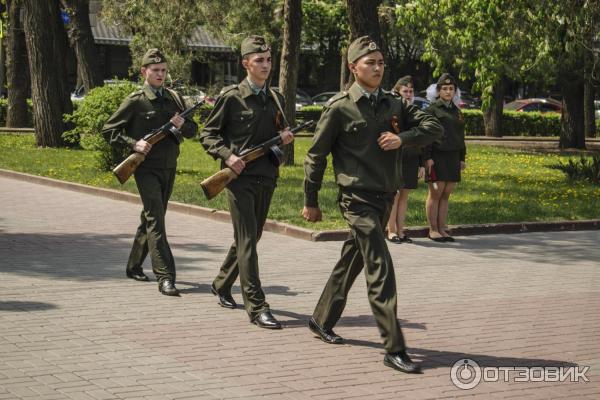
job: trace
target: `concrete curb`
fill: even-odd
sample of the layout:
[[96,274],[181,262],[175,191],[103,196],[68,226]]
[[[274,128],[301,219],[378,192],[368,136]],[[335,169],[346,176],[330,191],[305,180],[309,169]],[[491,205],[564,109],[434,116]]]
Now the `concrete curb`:
[[[600,220],[588,220],[545,222],[529,222],[463,225],[449,226],[453,236],[461,236],[491,234],[509,234],[531,232],[594,230],[600,229]],[[8,170],[0,169],[0,176],[74,191],[142,205],[140,199],[137,194],[105,188],[101,188]],[[268,219],[263,230],[309,241],[342,241],[349,238],[349,230],[338,230],[316,231]],[[221,222],[230,222],[230,214],[225,211],[172,201],[168,203],[170,211],[207,218]],[[422,238],[427,237],[428,227],[410,227],[405,230],[409,237]]]

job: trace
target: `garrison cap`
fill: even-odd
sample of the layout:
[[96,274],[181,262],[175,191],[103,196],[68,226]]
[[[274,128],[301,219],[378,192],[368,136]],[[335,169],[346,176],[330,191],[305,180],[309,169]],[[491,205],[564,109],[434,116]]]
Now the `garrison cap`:
[[348,50],[348,62],[353,63],[362,57],[370,53],[377,51],[383,53],[380,47],[368,36],[363,36],[356,39],[349,45]]
[[161,53],[159,49],[155,48],[150,48],[144,55],[142,59],[142,66],[146,66],[151,64],[166,63],[167,61],[163,54]]
[[260,53],[265,52],[270,50],[270,46],[265,41],[264,37],[255,35],[251,35],[243,40],[241,44],[241,55],[242,57],[249,54],[256,53]]
[[397,88],[402,87],[400,86],[414,87],[413,80],[411,75],[406,75],[406,76],[399,78],[396,83],[394,87]]
[[458,86],[456,80],[453,76],[448,73],[443,73],[438,80],[437,85],[438,90],[442,85],[453,85],[456,89]]

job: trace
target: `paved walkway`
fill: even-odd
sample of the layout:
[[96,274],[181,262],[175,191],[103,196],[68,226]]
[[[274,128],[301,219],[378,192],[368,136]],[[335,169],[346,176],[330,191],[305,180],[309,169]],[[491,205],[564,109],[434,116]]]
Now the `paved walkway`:
[[[383,350],[367,299],[364,279],[358,279],[336,331],[347,339],[345,345],[331,346],[314,339],[305,326],[341,247],[339,242],[312,243],[266,232],[259,246],[262,282],[275,315],[287,325],[283,331],[264,331],[250,324],[244,311],[221,309],[208,289],[232,237],[230,225],[172,212],[168,214],[168,232],[177,263],[180,298],[160,296],[155,283],[141,283],[125,279],[123,270],[140,210],[136,205],[0,177],[0,399],[401,399],[472,397],[484,399],[509,398],[565,398],[600,399],[600,231],[464,237],[454,244],[437,244],[420,238],[414,245],[390,245],[396,267],[399,295],[399,315],[412,355],[424,365],[423,375],[406,375],[382,366]],[[516,367],[537,379],[542,367],[577,368],[590,382],[517,382],[515,371],[507,372],[507,381],[493,382],[495,367]],[[466,357],[485,367],[486,378],[472,390],[458,390],[450,380],[451,364]],[[241,302],[239,287],[234,286],[234,297]]]

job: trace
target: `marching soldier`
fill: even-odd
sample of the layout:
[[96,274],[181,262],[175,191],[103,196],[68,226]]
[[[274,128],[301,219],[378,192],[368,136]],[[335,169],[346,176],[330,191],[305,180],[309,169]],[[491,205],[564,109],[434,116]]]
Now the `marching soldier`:
[[[167,60],[158,49],[150,49],[143,55],[141,73],[145,80],[143,88],[130,94],[104,125],[102,132],[112,146],[126,146],[135,151],[146,155],[145,161],[137,168],[134,175],[143,205],[140,222],[126,268],[126,276],[138,281],[149,281],[148,277],[144,274],[142,266],[147,254],[150,253],[153,271],[157,279],[159,290],[163,295],[176,296],[180,294],[175,285],[176,274],[174,259],[167,238],[165,227],[165,216],[168,202],[174,185],[179,146],[183,136],[190,138],[196,134],[197,127],[193,120],[181,117],[177,114],[185,109],[184,101],[179,94],[163,86],[167,71]],[[152,146],[142,138],[154,129],[163,125],[170,120],[177,129],[173,134]]]
[[[332,330],[344,310],[349,291],[357,275],[365,268],[369,300],[386,349],[384,364],[404,372],[413,373],[420,371],[420,367],[411,360],[407,353],[402,333],[396,315],[397,304],[396,285],[392,260],[385,241],[383,229],[388,219],[395,193],[402,181],[399,159],[401,146],[427,145],[441,136],[442,128],[433,117],[383,91],[379,88],[384,72],[384,59],[380,47],[366,35],[353,41],[348,49],[348,63],[356,81],[349,89],[334,96],[324,109],[316,130],[312,146],[305,159],[305,204],[302,213],[306,220],[314,222],[323,219],[318,200],[328,154],[332,153],[335,178],[339,188],[339,206],[351,230],[352,237],[343,244],[341,255],[321,295],[309,324],[309,329],[325,342],[336,344],[344,340]],[[401,133],[395,133],[394,124]]]
[[[236,304],[231,294],[232,287],[239,274],[243,301],[251,322],[262,328],[280,329],[281,325],[271,314],[260,282],[257,251],[257,243],[261,236],[278,176],[278,163],[275,157],[262,157],[247,165],[238,155],[244,150],[261,143],[280,134],[283,144],[291,143],[294,137],[286,125],[278,126],[277,121],[283,118],[283,97],[268,87],[267,80],[271,70],[272,62],[270,49],[262,36],[251,36],[243,40],[241,47],[242,64],[248,75],[241,83],[224,89],[206,123],[200,139],[204,147],[211,156],[222,161],[222,166],[228,166],[239,176],[227,186],[227,194],[234,231],[234,241],[211,287],[212,293],[218,297],[219,304],[226,308],[235,308]],[[283,133],[277,132],[285,127]]]

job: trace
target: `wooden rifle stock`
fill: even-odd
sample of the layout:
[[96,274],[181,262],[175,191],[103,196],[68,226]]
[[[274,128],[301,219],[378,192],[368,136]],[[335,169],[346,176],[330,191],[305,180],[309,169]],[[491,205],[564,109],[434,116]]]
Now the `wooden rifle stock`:
[[[131,177],[135,171],[144,161],[147,156],[142,153],[134,152],[114,168],[112,171],[122,185]],[[170,121],[160,127],[154,130],[144,137],[144,140],[153,146],[158,142],[168,136],[170,129],[174,126]],[[204,99],[185,110],[179,115],[184,118],[194,112],[198,107],[204,103]]]
[[[217,195],[232,181],[239,176],[230,168],[226,167],[202,181],[201,186],[206,197],[209,200],[213,198]],[[267,154],[272,146],[281,144],[281,138],[279,135],[254,147],[246,150],[240,153],[239,157],[246,163],[253,161]],[[297,126],[290,131],[295,133],[308,126],[314,123],[314,121],[310,120]]]

